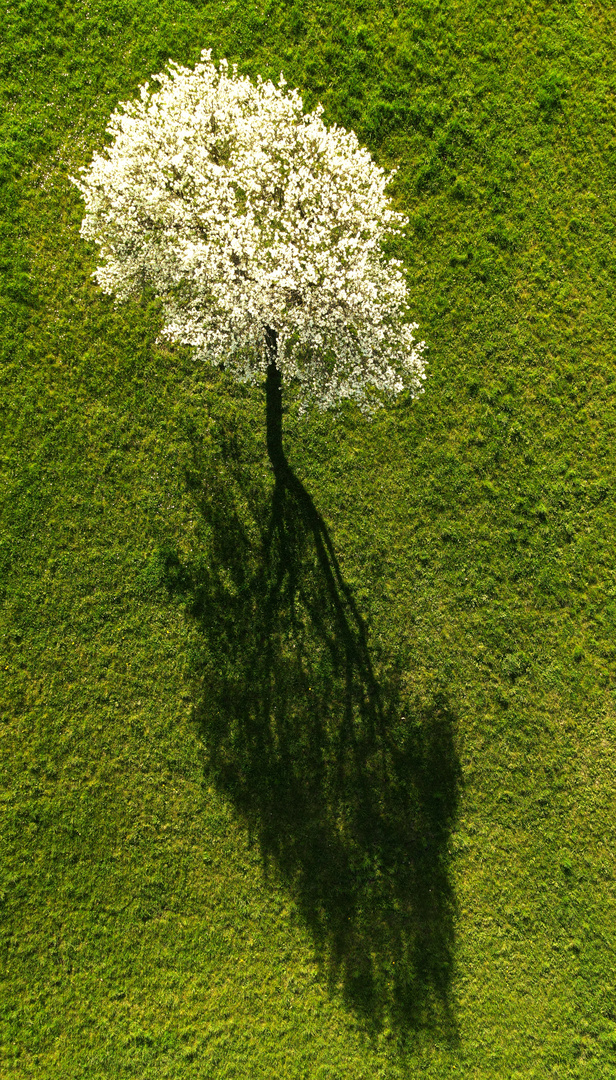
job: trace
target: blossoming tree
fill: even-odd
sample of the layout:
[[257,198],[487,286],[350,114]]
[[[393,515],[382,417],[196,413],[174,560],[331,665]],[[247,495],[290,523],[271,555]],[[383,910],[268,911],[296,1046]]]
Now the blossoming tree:
[[193,346],[195,357],[225,366],[239,381],[266,381],[269,396],[286,380],[299,382],[303,401],[326,408],[348,398],[364,409],[406,388],[419,393],[424,376],[423,352],[407,313],[407,290],[399,260],[385,258],[381,241],[401,230],[406,218],[393,210],[385,189],[390,178],[375,164],[352,132],[323,125],[322,106],[305,115],[298,91],[289,91],[282,76],[278,85],[241,76],[223,60],[216,66],[207,50],[194,70],[170,63],[167,72],[155,76],[158,89],[142,86],[140,99],[118,106],[107,127],[112,143],[74,180],[86,203],[81,235],[99,245],[102,262],[94,275],[103,290],[122,301],[139,295],[147,285],[161,298],[167,339]]

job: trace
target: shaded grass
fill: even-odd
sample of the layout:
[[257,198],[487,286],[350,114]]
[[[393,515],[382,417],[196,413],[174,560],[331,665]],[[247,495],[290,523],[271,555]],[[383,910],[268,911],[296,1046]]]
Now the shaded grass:
[[[0,540],[2,614],[2,1062],[10,1076],[335,1076],[608,1077],[614,1070],[614,402],[614,16],[610,7],[548,4],[269,5],[142,4],[28,4],[7,11],[2,49],[1,219],[2,509]],[[344,687],[305,605],[321,611],[325,636],[341,629],[308,531],[290,500],[281,507],[268,561],[262,558],[274,487],[266,456],[263,399],[195,367],[185,353],[157,350],[159,310],[146,302],[117,313],[88,280],[95,260],[77,237],[82,205],[66,179],[100,144],[107,114],[169,57],[191,64],[208,44],[253,74],[284,75],[326,106],[328,120],[353,125],[384,165],[399,165],[395,197],[412,219],[401,250],[431,365],[423,400],[389,409],[370,424],[350,412],[297,422],[290,399],[284,434],[290,463],[324,524],[346,587],[365,627],[371,669],[397,724],[411,704],[424,727],[396,730],[409,751],[404,776],[369,755],[350,785],[359,800],[340,815],[338,860],[328,864],[305,838],[312,821],[333,830],[336,761],[356,767],[322,735],[327,768],[317,773],[291,735],[310,738],[314,721],[290,641],[291,568],[306,597],[296,633],[319,679],[319,702],[331,733],[344,711]],[[384,776],[384,830],[415,851],[386,815],[404,794],[412,810],[396,819],[424,834],[433,787],[418,788],[421,741],[442,724],[444,701],[457,723],[450,759],[463,766],[459,818],[436,833],[452,893],[444,920],[450,1021],[438,1008],[391,1019],[395,949],[378,935],[391,900],[401,888],[409,943],[419,886],[395,852],[368,923],[370,874],[355,873],[353,859],[382,856],[381,839],[347,832]],[[368,1033],[336,921],[344,909],[326,883],[332,864],[354,905],[354,942],[376,972]],[[255,716],[268,664],[285,711],[276,750],[256,758],[228,726]],[[404,969],[414,1006],[429,999],[430,967],[440,952],[427,945],[428,976],[422,983],[415,960]],[[249,638],[222,673],[212,670],[216,636],[228,644],[243,627]],[[192,568],[197,620],[185,617],[187,581],[168,590],[173,565]],[[284,589],[269,613],[257,603],[283,568]],[[259,653],[267,616],[272,621],[272,658]],[[247,592],[235,594],[232,574],[250,568]],[[230,686],[240,704],[233,715],[219,706]],[[292,774],[280,768],[283,749],[296,764]]]
[[[450,999],[454,910],[448,863],[449,834],[456,815],[459,769],[453,735],[454,723],[443,692],[421,710],[402,703],[399,686],[405,663],[400,655],[386,684],[375,677],[363,622],[340,571],[329,533],[311,498],[288,465],[280,442],[269,452],[276,477],[269,510],[261,492],[246,490],[243,461],[227,454],[215,470],[196,455],[190,481],[212,547],[188,569],[168,552],[166,563],[167,584],[190,598],[190,610],[197,627],[193,663],[198,698],[196,713],[215,783],[232,798],[258,842],[266,868],[273,862],[292,889],[330,987],[341,981],[344,997],[375,1031],[387,1023],[404,1039],[409,1029],[440,1027],[450,1040],[456,1037]],[[279,386],[267,400],[280,410]]]

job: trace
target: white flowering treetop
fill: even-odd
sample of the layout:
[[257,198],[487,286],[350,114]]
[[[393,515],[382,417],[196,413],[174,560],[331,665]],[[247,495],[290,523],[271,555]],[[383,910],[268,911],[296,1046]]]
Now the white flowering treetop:
[[407,290],[399,261],[383,256],[382,240],[400,231],[406,219],[392,210],[385,188],[390,179],[359,144],[354,133],[322,123],[322,106],[305,115],[298,91],[257,79],[256,85],[222,60],[217,68],[207,50],[194,70],[174,65],[155,77],[159,89],[142,86],[140,100],[122,104],[112,115],[108,129],[112,142],[74,181],[87,203],[81,234],[99,245],[102,262],[94,275],[103,290],[121,300],[139,296],[146,285],[162,300],[165,337],[193,347],[196,357],[225,366],[238,380],[260,382],[273,364],[284,379],[299,381],[304,400],[327,408],[345,397],[369,408],[368,386],[393,397],[404,388],[419,393],[424,376],[421,345],[414,340],[415,324],[407,320]]

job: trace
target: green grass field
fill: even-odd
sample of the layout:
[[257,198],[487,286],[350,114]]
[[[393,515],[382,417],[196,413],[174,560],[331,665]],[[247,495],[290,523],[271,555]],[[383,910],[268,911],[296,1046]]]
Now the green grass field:
[[[1,502],[0,537],[2,775],[0,1075],[9,1078],[230,1078],[535,1080],[616,1077],[615,521],[616,345],[616,11],[598,0],[408,0],[404,3],[204,0],[27,0],[3,10],[0,38]],[[284,76],[332,121],[355,129],[381,165],[399,168],[392,191],[411,221],[400,248],[430,366],[425,394],[366,419],[352,411],[298,419],[291,399],[285,418],[285,448],[304,495],[277,495],[266,455],[264,393],[236,386],[179,351],[156,346],[161,316],[154,302],[116,310],[90,280],[97,256],[78,236],[84,205],[68,179],[102,144],[107,116],[169,58],[192,65],[206,46],[252,75]]]

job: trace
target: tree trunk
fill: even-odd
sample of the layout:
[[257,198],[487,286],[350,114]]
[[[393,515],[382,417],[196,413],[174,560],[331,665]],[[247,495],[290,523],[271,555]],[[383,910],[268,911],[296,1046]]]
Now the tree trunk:
[[266,327],[266,348],[269,360],[266,378],[266,423],[267,433],[266,438],[268,455],[277,479],[286,471],[287,465],[282,442],[282,376],[276,364],[277,352],[277,332],[270,327]]

